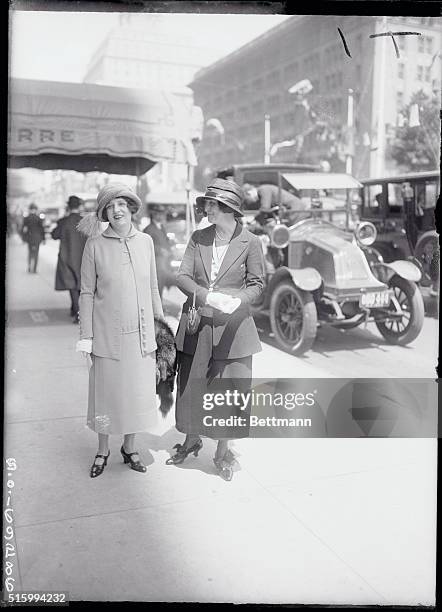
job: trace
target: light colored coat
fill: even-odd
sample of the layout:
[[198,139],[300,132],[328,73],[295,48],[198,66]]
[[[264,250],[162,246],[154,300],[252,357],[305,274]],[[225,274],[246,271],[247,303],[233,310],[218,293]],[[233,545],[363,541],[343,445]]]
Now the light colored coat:
[[[264,265],[262,249],[259,239],[238,223],[219,270],[213,290],[241,298],[241,304],[233,314],[227,315],[216,309],[211,309],[213,316],[213,359],[232,359],[246,357],[262,350],[257,330],[250,309],[250,304],[258,298],[263,291]],[[197,306],[201,307],[201,315],[208,309],[205,305],[210,283],[213,242],[215,238],[215,225],[195,231],[190,238],[177,278],[177,286],[189,297],[184,306],[176,336],[177,349],[188,354],[194,354],[197,344],[197,335],[186,334],[187,314],[195,292]]]
[[123,250],[125,241],[132,261],[136,285],[139,322],[140,345],[143,356],[157,349],[153,317],[164,318],[157,282],[153,241],[149,235],[137,231],[133,226],[127,238],[122,238],[109,226],[101,235],[88,239],[83,253],[81,272],[80,317],[80,338],[93,338],[92,353],[98,356],[120,360],[121,347],[122,265]]

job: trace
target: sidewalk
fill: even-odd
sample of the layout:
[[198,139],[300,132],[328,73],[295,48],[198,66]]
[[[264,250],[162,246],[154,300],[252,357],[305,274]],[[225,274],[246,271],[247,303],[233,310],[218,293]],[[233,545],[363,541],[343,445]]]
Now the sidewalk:
[[53,244],[42,247],[38,275],[26,274],[26,246],[13,239],[9,242],[7,267],[8,301],[5,456],[17,459],[12,500],[17,558],[14,568],[15,591],[67,591],[72,601],[143,601],[198,602],[434,605],[436,521],[436,440],[394,439],[249,439],[235,442],[242,468],[228,484],[213,472],[214,441],[206,440],[199,458],[189,458],[181,467],[164,465],[172,448],[182,437],[174,428],[173,414],[160,422],[156,431],[138,436],[138,445],[149,472],[143,475],[126,468],[118,452],[122,441],[112,436],[110,461],[102,476],[91,480],[88,472],[96,450],[96,435],[85,426],[87,399],[87,368],[82,358],[73,351],[79,330],[68,318],[69,294],[53,291],[54,269]]

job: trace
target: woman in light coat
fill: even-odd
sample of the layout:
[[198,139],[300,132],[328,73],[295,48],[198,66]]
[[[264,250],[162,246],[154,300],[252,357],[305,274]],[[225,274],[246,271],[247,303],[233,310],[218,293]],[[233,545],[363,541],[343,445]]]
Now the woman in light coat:
[[[178,356],[178,371],[176,413],[176,428],[187,436],[183,444],[175,445],[176,453],[166,463],[181,464],[190,453],[197,455],[202,446],[201,434],[218,440],[214,463],[222,478],[230,481],[233,475],[234,456],[229,446],[229,439],[248,436],[248,427],[224,427],[210,429],[204,426],[203,398],[205,393],[219,389],[219,385],[244,392],[250,388],[252,369],[252,355],[262,350],[249,305],[259,297],[263,290],[264,264],[260,240],[242,226],[237,218],[242,216],[243,192],[235,182],[216,178],[208,187],[204,195],[197,198],[197,204],[205,207],[210,225],[192,234],[177,277],[177,285],[188,297],[183,309],[176,337]],[[189,309],[193,303],[193,295],[202,317],[196,334],[189,334],[187,328]],[[222,417],[241,416],[235,408],[230,413],[224,412]]]
[[[141,207],[140,198],[125,185],[116,183],[106,185],[97,195],[97,210],[80,222],[79,229],[90,236],[84,248],[81,270],[80,319],[80,340],[76,349],[86,354],[90,361],[88,413],[87,424],[98,436],[98,450],[90,472],[92,479],[102,474],[109,456],[109,434],[122,434],[124,438],[120,451],[124,461],[134,470],[145,473],[146,469],[135,449],[135,433],[151,430],[156,424],[157,411],[155,390],[156,376],[154,317],[164,320],[157,282],[153,242],[149,236],[136,230],[132,223],[132,217]],[[104,232],[100,233],[101,221],[110,224]]]

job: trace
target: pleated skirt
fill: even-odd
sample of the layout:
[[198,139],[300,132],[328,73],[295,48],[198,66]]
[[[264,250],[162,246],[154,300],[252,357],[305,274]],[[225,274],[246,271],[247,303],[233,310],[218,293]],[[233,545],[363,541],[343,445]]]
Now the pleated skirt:
[[[178,364],[176,410],[176,429],[185,434],[201,435],[215,439],[231,439],[249,437],[249,426],[234,426],[208,427],[204,425],[204,419],[209,413],[203,406],[203,395],[217,393],[222,389],[235,389],[240,392],[245,393],[250,390],[252,377],[252,355],[237,359],[217,360],[213,359],[213,336],[212,319],[203,317],[201,321],[195,353],[191,355],[178,351]],[[229,408],[225,407],[220,411],[209,412],[212,416],[246,418],[250,415],[250,411],[244,411],[233,406]]]
[[156,367],[155,350],[144,357],[142,356],[138,331],[121,335],[121,360],[116,360],[92,355],[93,364],[89,373],[89,390],[87,424],[94,432],[104,434],[126,434],[151,431],[158,425],[158,413],[156,393]]

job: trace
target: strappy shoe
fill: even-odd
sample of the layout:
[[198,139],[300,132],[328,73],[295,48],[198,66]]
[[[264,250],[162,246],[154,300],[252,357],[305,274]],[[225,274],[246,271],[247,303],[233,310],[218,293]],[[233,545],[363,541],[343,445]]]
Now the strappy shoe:
[[107,461],[110,455],[110,449],[106,457],[104,454],[96,454],[95,459],[97,458],[102,458],[104,459],[103,463],[99,464],[96,464],[95,461],[91,467],[90,472],[90,477],[93,478],[97,477],[102,474],[107,464]]
[[136,471],[145,473],[147,470],[146,466],[139,460],[135,461],[132,459],[132,455],[134,455],[138,454],[136,451],[131,453],[127,453],[124,449],[123,444],[120,450],[120,451],[123,457],[124,461],[125,464],[129,463],[130,464],[130,468]]
[[214,457],[213,461],[217,469],[219,474],[223,479],[227,481],[231,481],[233,477],[233,466],[235,465],[236,461],[235,457],[232,451],[229,448],[221,458]]
[[177,444],[173,447],[177,452],[172,456],[166,460],[166,465],[175,465],[180,464],[184,462],[188,455],[193,453],[196,458],[203,445],[201,438],[196,442],[191,447],[187,448],[183,445]]

